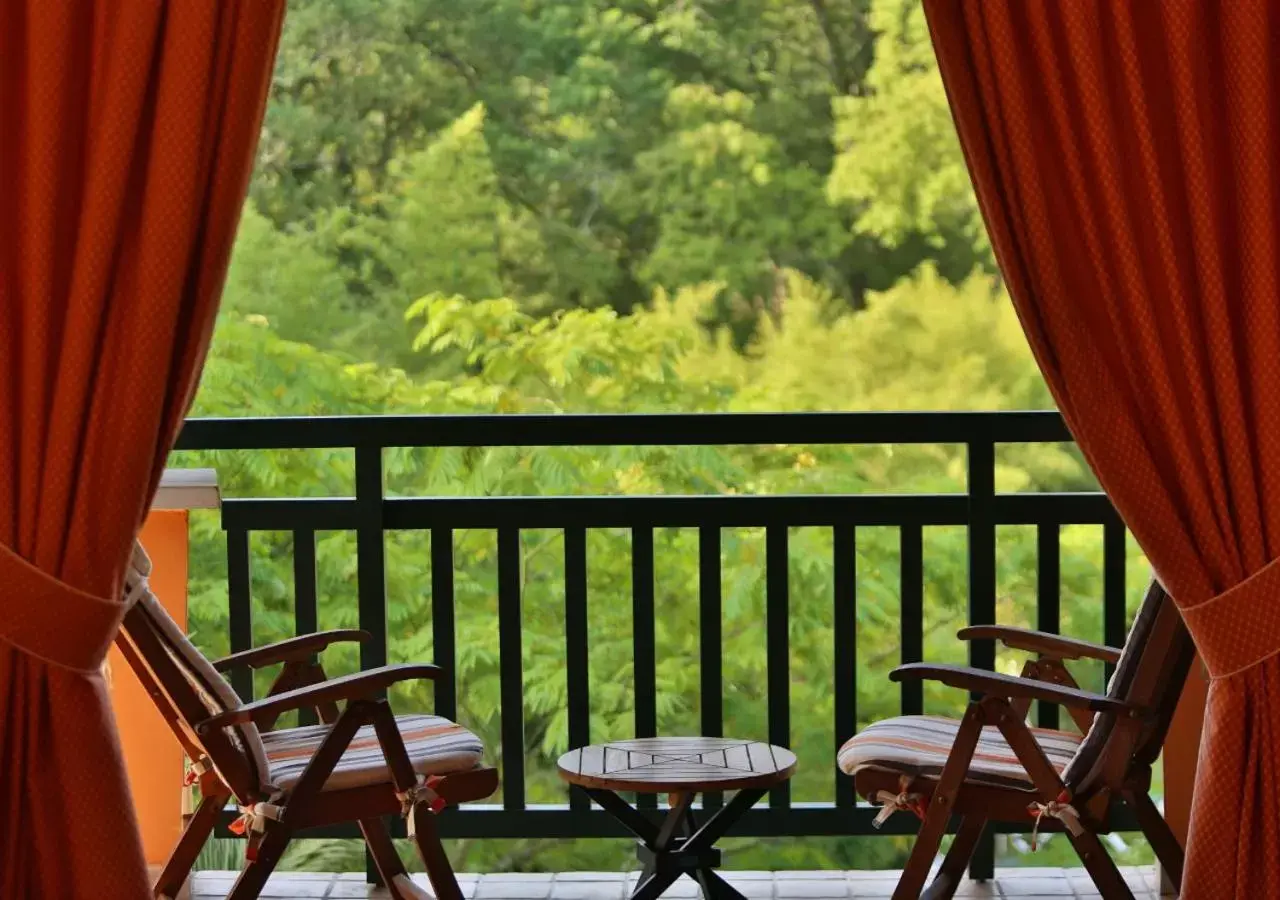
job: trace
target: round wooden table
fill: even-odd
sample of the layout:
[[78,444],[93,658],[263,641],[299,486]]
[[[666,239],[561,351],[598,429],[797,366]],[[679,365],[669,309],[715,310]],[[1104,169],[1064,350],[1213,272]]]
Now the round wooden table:
[[[761,742],[699,737],[670,737],[618,741],[569,751],[557,761],[562,779],[580,788],[638,838],[638,855],[644,867],[631,900],[656,900],[681,874],[687,873],[700,883],[704,900],[742,900],[744,896],[713,871],[721,862],[715,842],[771,788],[788,780],[796,767],[796,757],[790,750]],[[620,797],[618,791],[670,794],[670,810],[660,824],[655,824]],[[699,826],[691,805],[697,793],[737,790],[737,794]]]

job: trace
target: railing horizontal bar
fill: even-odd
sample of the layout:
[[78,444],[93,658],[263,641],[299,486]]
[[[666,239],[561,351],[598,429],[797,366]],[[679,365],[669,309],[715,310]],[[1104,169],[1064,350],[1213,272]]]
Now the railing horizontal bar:
[[[384,501],[384,527],[388,529],[471,528],[656,527],[832,526],[840,524],[870,526],[916,525],[920,526],[967,525],[969,508],[964,494],[864,494],[860,495],[732,495],[469,497],[396,498]],[[287,530],[302,528],[321,530],[354,530],[358,516],[353,500],[345,498],[228,498],[221,503],[224,529]],[[1104,524],[1115,516],[1105,495],[1080,493],[997,494],[989,503],[995,524]]]
[[238,499],[226,498],[221,503],[222,527],[227,530],[246,529],[265,531],[295,530],[305,528],[316,530],[356,530],[358,519],[356,501],[352,498],[266,498]]
[[[451,808],[437,819],[443,838],[528,838],[531,834],[543,839],[560,839],[584,837],[626,837],[631,836],[612,817],[600,810],[580,811],[561,805],[533,805],[515,812],[490,804],[469,804],[464,808]],[[768,837],[796,836],[913,835],[919,830],[919,821],[908,815],[897,815],[888,820],[880,831],[871,826],[880,808],[864,804],[851,808],[838,808],[828,804],[793,803],[789,808],[771,810],[763,800],[760,806],[747,811],[729,832],[729,836]],[[354,824],[299,831],[301,838],[343,837],[352,839],[361,835]],[[1111,829],[1119,833],[1139,830],[1132,813],[1118,803],[1112,807],[1110,818]],[[1025,833],[1029,827],[1026,822],[996,823],[991,830],[1000,833]],[[217,835],[228,837],[226,826],[240,814],[230,807],[223,813]],[[404,837],[404,821],[397,816],[389,823],[394,837]],[[1045,819],[1040,832],[1059,832],[1063,826]],[[655,822],[667,811],[663,809],[646,813]],[[948,830],[953,831],[958,821],[953,820]]]
[[710,446],[788,444],[818,444],[965,443],[976,439],[1004,443],[1071,441],[1071,435],[1056,411],[996,412],[929,412],[499,415],[363,416],[193,419],[186,422],[177,442],[177,450],[281,449],[371,447],[632,446]]
[[738,495],[708,495],[439,498],[388,499],[386,517],[389,528],[420,528],[444,521],[458,528],[494,528],[514,522],[522,528],[589,527],[697,527],[710,524],[723,527],[816,526],[839,524],[889,524],[908,522],[923,524],[961,524],[966,521],[967,505],[963,495],[816,495],[812,496]]
[[1074,524],[1103,524],[1115,518],[1114,509],[1106,495],[1100,492],[1078,493],[1033,493],[997,494],[988,501],[995,524],[1007,525]]

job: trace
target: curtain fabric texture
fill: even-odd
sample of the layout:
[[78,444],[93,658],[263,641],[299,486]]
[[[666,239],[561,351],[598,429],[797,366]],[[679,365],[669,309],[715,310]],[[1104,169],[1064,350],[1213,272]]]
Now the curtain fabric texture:
[[257,142],[283,11],[283,0],[100,0],[90,3],[11,0],[0,4],[0,898],[144,898],[150,894],[111,709],[100,669],[123,612],[118,597],[130,551],[198,379]]
[[925,0],[925,9],[954,117],[997,257],[1034,352],[1079,446],[1182,611],[1211,676],[1182,896],[1187,900],[1280,897],[1280,657],[1280,452],[1280,54],[1280,9],[1270,0],[1162,0],[1150,3],[1086,0]]

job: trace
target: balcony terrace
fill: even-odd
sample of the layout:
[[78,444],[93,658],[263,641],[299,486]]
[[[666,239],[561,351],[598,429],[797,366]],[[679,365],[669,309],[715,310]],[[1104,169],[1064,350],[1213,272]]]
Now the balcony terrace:
[[[1102,545],[1097,597],[1105,643],[1122,645],[1126,631],[1126,531],[1102,493],[998,493],[996,487],[997,457],[1005,446],[1071,441],[1057,413],[966,413],[366,417],[189,421],[178,444],[177,465],[189,450],[231,461],[243,454],[304,450],[337,451],[351,460],[351,497],[224,497],[219,518],[226,545],[226,648],[235,653],[255,644],[255,540],[274,533],[292,553],[293,632],[302,633],[321,627],[316,542],[330,532],[353,534],[354,607],[346,618],[375,637],[360,647],[359,667],[374,667],[396,658],[388,611],[388,533],[423,532],[431,660],[452,674],[471,649],[459,641],[458,614],[474,601],[457,591],[458,542],[464,533],[492,533],[495,606],[496,729],[486,736],[488,758],[501,769],[502,787],[494,801],[448,810],[439,823],[446,838],[475,840],[619,838],[625,833],[582,793],[547,787],[531,744],[530,720],[539,719],[538,742],[575,747],[603,738],[591,674],[594,642],[587,540],[594,531],[626,532],[629,551],[631,712],[628,737],[671,733],[671,715],[659,704],[663,644],[657,627],[665,615],[661,554],[655,554],[655,533],[687,532],[698,562],[691,615],[696,623],[696,731],[712,737],[726,732],[726,697],[744,686],[726,679],[723,545],[729,532],[749,529],[760,538],[763,616],[753,629],[760,639],[761,734],[742,735],[794,748],[807,774],[820,773],[826,788],[783,786],[743,817],[730,836],[768,842],[913,834],[917,822],[903,814],[874,830],[875,808],[860,802],[835,765],[835,750],[863,724],[858,694],[892,690],[888,680],[858,685],[858,544],[864,528],[896,533],[898,645],[891,663],[924,659],[929,533],[934,528],[963,532],[965,607],[957,626],[997,621],[997,529],[1015,525],[1035,531],[1034,628],[1057,633],[1062,619],[1060,532],[1065,525],[1096,526]],[[565,496],[417,496],[395,487],[388,455],[406,448],[701,447],[782,446],[800,447],[946,445],[964,449],[962,492],[795,495],[740,494]],[[537,637],[539,652],[560,654],[565,689],[558,716],[531,709],[527,668],[530,651],[521,541],[531,532],[556,534],[562,567],[559,646]],[[796,640],[809,625],[794,618],[790,564],[794,535],[820,532],[829,551],[829,659],[797,661]],[[489,872],[462,878],[467,900],[577,900],[621,897],[627,874]],[[889,897],[896,876],[891,871],[735,872],[727,853],[725,875],[749,897],[806,898]],[[1049,867],[996,869],[995,835],[987,835],[960,896],[1092,896],[1082,871]],[[364,873],[334,874],[279,873],[263,897],[375,897]],[[826,686],[830,715],[823,747],[795,745],[793,696],[800,681]],[[435,685],[434,712],[467,722],[464,686],[449,675]],[[896,706],[904,715],[936,710],[917,683],[901,684]],[[226,895],[232,873],[205,870],[192,883],[196,898]],[[970,665],[994,669],[998,655],[990,642],[976,641],[967,650]],[[1125,873],[1139,898],[1155,890],[1155,870],[1129,867]],[[1040,703],[1034,713],[1036,725],[1058,727],[1059,709]],[[252,673],[241,672],[232,683],[245,699],[256,693]],[[1112,825],[1121,832],[1133,827],[1126,809],[1115,808]],[[355,827],[327,829],[314,837],[357,838]],[[669,896],[693,896],[697,885],[683,878]],[[1002,835],[1029,832],[1029,821],[996,828]],[[640,797],[640,811],[655,815],[657,797]],[[546,738],[546,721],[560,722],[564,737]],[[404,822],[394,821],[393,835],[404,837]]]

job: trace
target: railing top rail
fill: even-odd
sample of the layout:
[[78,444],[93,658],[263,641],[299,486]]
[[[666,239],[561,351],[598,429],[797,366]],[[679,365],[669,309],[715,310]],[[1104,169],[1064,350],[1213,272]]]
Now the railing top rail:
[[1000,443],[1071,442],[1071,434],[1057,411],[894,412],[582,414],[379,415],[249,418],[211,418],[187,420],[176,446],[178,450],[303,449],[370,447],[639,446],[711,446],[789,444],[882,444],[995,442]]

